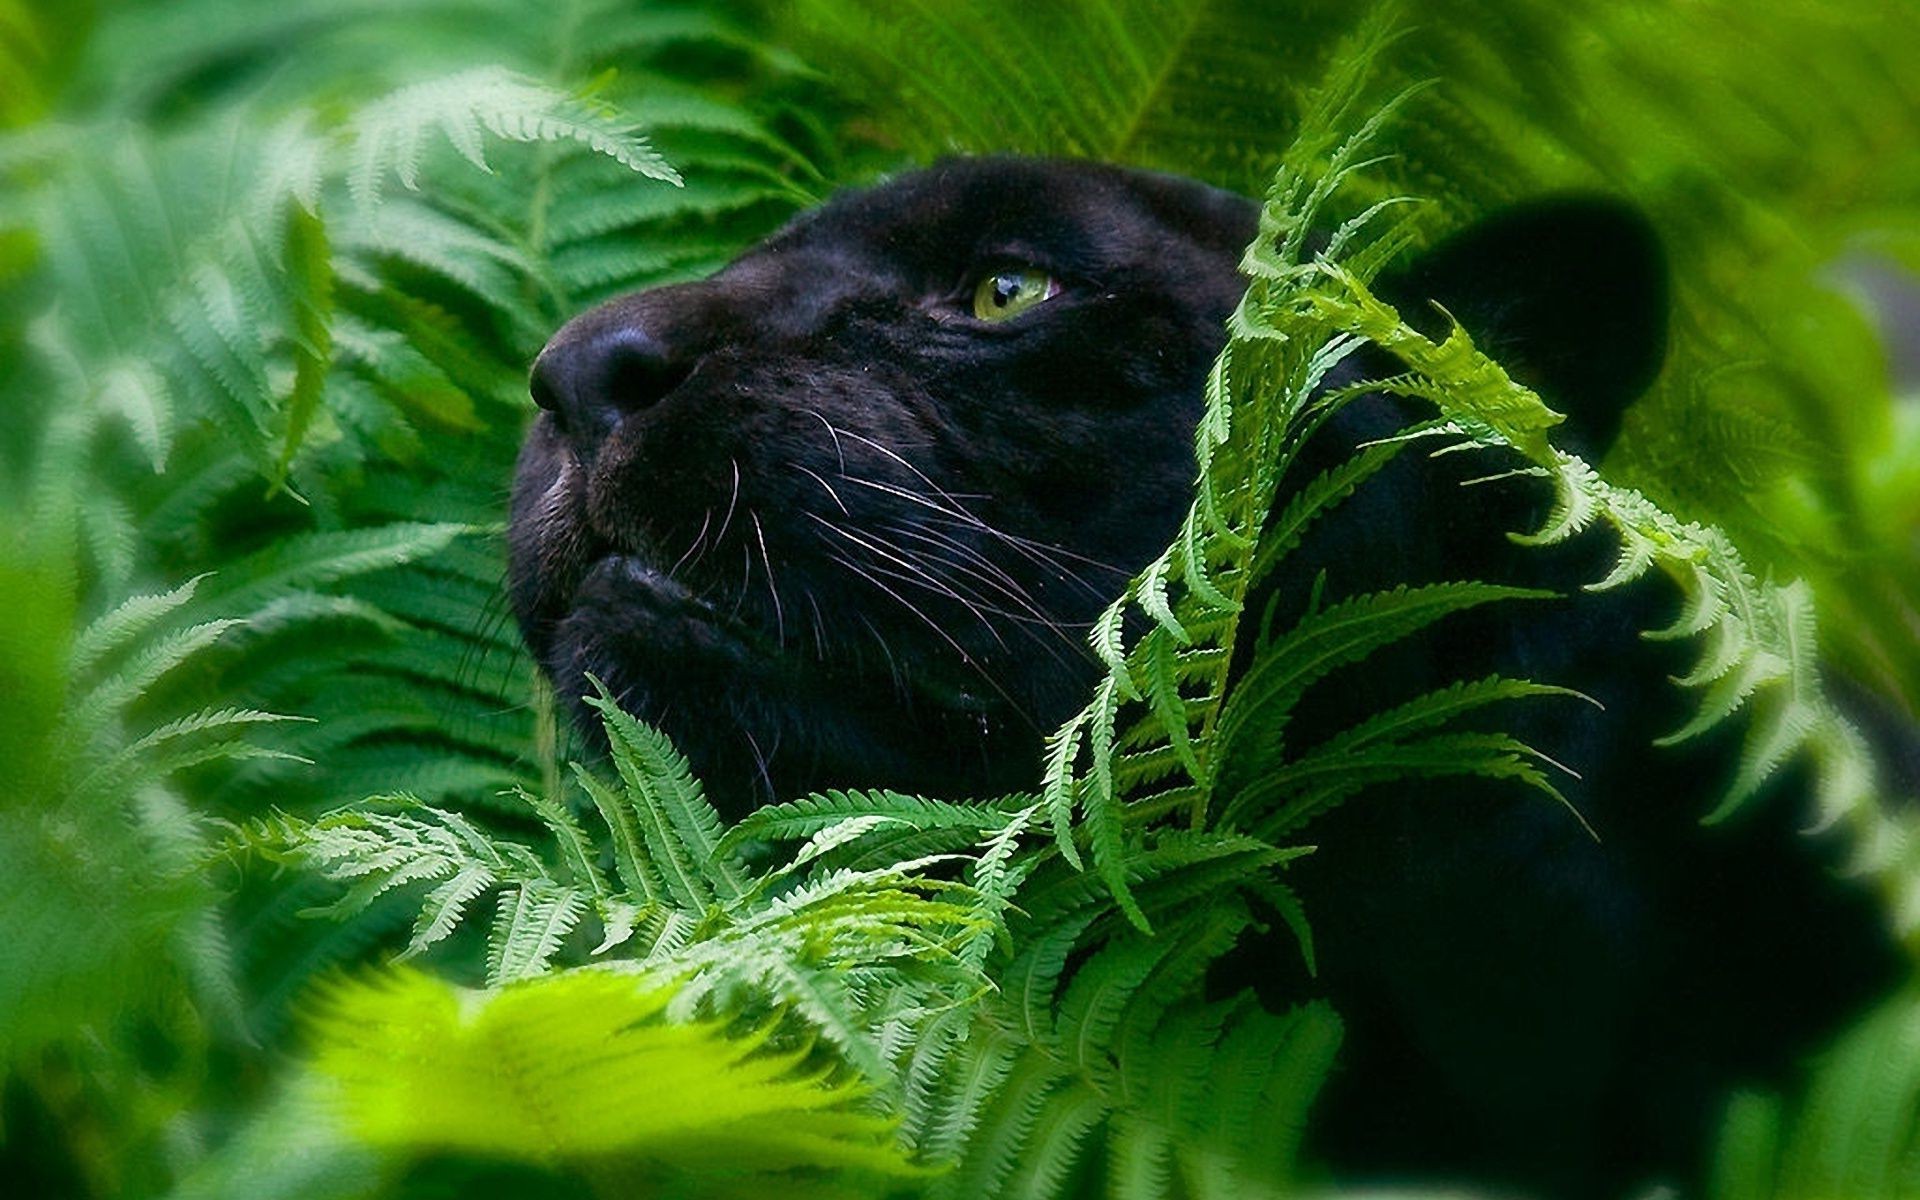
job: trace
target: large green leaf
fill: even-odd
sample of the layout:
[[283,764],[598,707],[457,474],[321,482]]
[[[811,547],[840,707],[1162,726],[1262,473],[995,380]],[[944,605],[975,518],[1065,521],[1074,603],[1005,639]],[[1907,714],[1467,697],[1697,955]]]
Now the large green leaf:
[[674,989],[663,981],[593,969],[576,970],[485,992],[467,991],[414,970],[398,969],[329,987],[314,1014],[315,1068],[338,1081],[345,1125],[369,1144],[419,1153],[448,1150],[539,1163],[586,1163],[619,1157],[723,1175],[800,1168],[850,1168],[904,1176],[918,1173],[892,1142],[892,1124],[863,1106],[865,1088],[819,1069],[805,1043],[779,1047],[770,1041],[771,1025],[744,1031],[716,1021],[672,1021],[665,1016]]

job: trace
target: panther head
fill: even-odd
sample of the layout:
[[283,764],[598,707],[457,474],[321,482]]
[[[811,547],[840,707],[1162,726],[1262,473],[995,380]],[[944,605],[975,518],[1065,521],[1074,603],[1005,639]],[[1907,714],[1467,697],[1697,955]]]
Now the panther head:
[[535,362],[531,388],[541,410],[519,460],[512,507],[509,590],[528,642],[564,697],[577,702],[597,676],[629,710],[665,729],[728,810],[816,788],[860,785],[983,797],[1031,784],[1043,738],[1079,705],[1095,670],[1084,636],[1088,623],[1168,541],[1188,505],[1203,381],[1244,283],[1235,267],[1257,221],[1253,202],[1185,179],[1095,164],[1013,159],[954,160],[836,200],[802,217],[707,280],[630,294],[587,312],[560,330]]

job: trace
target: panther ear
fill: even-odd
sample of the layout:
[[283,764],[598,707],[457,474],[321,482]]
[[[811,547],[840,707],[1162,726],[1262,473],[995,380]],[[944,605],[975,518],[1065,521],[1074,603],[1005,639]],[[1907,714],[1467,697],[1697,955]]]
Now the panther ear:
[[1529,203],[1496,215],[1449,238],[1399,272],[1381,278],[1376,290],[1425,333],[1443,333],[1445,321],[1429,302],[1436,302],[1461,323],[1480,346],[1569,418],[1555,440],[1586,457],[1602,456],[1617,436],[1625,409],[1657,376],[1665,354],[1668,314],[1667,263],[1657,236],[1642,215],[1618,201],[1589,196],[1560,196]]

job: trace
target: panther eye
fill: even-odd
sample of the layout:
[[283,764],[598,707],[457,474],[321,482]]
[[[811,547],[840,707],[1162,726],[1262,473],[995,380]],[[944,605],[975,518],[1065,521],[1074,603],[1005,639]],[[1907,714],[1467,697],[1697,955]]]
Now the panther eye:
[[997,272],[981,280],[973,295],[973,315],[981,321],[996,322],[1007,320],[1058,295],[1061,289],[1059,283],[1045,272],[1031,268],[1018,268]]

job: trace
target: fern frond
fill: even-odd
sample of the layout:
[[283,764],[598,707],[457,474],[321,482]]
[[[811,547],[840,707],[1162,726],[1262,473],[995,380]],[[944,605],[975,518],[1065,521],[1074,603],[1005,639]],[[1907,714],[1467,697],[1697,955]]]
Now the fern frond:
[[139,358],[129,357],[106,366],[100,373],[93,401],[102,412],[115,415],[126,423],[145,452],[154,471],[158,473],[165,469],[175,435],[176,420],[168,383],[151,363]]
[[1329,739],[1324,748],[1328,754],[1362,749],[1376,742],[1399,740],[1408,734],[1423,731],[1490,704],[1553,696],[1591,700],[1573,689],[1492,675],[1473,681],[1459,681],[1388,709]]
[[463,157],[482,171],[492,171],[484,154],[483,134],[514,142],[574,142],[637,173],[678,185],[680,176],[629,125],[584,101],[498,67],[482,67],[430,82],[411,85],[361,109],[348,131],[354,163],[350,178],[356,200],[367,206],[377,203],[384,178],[396,175],[408,190],[418,190],[427,135],[437,132]]
[[528,323],[538,323],[541,315],[516,308],[523,281],[539,276],[539,267],[516,248],[488,232],[424,202],[403,198],[394,198],[336,220],[336,238],[343,253],[398,259],[441,277],[467,290],[478,300],[502,315],[520,316]]
[[320,406],[326,378],[332,366],[333,268],[325,223],[312,209],[295,204],[286,207],[282,254],[293,318],[291,339],[296,373],[285,407],[285,426],[272,484],[282,486]]
[[[1047,10],[996,1],[917,12],[909,21],[884,4],[809,2],[794,5],[797,26],[853,90],[884,114],[889,131],[923,159],[960,149],[1088,157],[1198,174],[1251,192],[1265,182],[1276,146],[1270,131],[1285,127],[1299,109],[1292,80],[1322,77],[1326,33],[1347,23],[1320,28],[1320,41],[1301,36],[1315,22],[1305,13],[1277,21],[1269,7],[1241,0],[1182,0],[1176,3],[1118,2]],[[1385,26],[1376,26],[1334,48],[1334,57],[1371,65],[1380,55]],[[1361,77],[1352,63],[1341,60],[1330,88]],[[1345,118],[1344,104],[1312,115],[1328,123]]]
[[587,970],[529,980],[486,993],[465,992],[415,971],[392,970],[365,979],[334,984],[320,1000],[312,1018],[317,1068],[342,1089],[342,1114],[358,1135],[373,1145],[396,1149],[456,1149],[483,1156],[535,1162],[599,1160],[615,1154],[690,1170],[725,1163],[734,1170],[779,1171],[797,1168],[854,1168],[907,1178],[920,1173],[893,1148],[890,1124],[861,1110],[863,1090],[855,1084],[821,1079],[801,1052],[773,1048],[765,1030],[733,1031],[721,1022],[676,1022],[666,1017],[671,990],[651,981]]
[[248,758],[270,758],[306,762],[301,757],[251,743],[243,737],[215,740],[211,735],[233,734],[265,725],[282,723],[299,719],[255,709],[205,710],[161,724],[117,750],[82,775],[72,785],[72,796],[75,802],[112,804],[140,791],[143,784],[158,782],[190,766],[223,760],[238,761]]
[[[1086,1140],[1107,1113],[1096,1091],[1085,1085],[1070,1080],[1048,1095],[1005,1182],[1004,1195],[1054,1196],[1064,1194],[1086,1150]],[[956,1179],[949,1195],[988,1194],[962,1191]]]
[[488,981],[496,986],[542,974],[586,911],[590,899],[581,892],[537,877],[501,894],[488,945]]
[[319,532],[287,537],[247,557],[239,559],[197,595],[197,607],[249,613],[290,595],[381,569],[405,565],[441,551],[459,537],[479,532],[475,527],[457,524],[397,522],[386,525],[346,531]]
[[128,598],[89,624],[75,639],[69,660],[69,669],[75,676],[83,676],[102,660],[140,637],[166,616],[187,603],[206,576],[201,574],[167,592],[136,595]]
[[[1395,447],[1365,447],[1357,457],[1298,491],[1276,520],[1269,520],[1281,485],[1304,440],[1340,402],[1315,399],[1332,371],[1363,344],[1363,337],[1330,321],[1304,326],[1298,318],[1320,276],[1306,257],[1307,230],[1367,163],[1366,153],[1404,96],[1345,133],[1328,124],[1355,101],[1362,77],[1344,52],[1323,92],[1331,108],[1303,124],[1262,209],[1259,234],[1242,261],[1253,283],[1229,323],[1229,340],[1209,377],[1194,448],[1200,467],[1198,494],[1169,553],[1154,562],[1094,624],[1093,643],[1107,670],[1088,708],[1065,724],[1049,742],[1042,791],[1062,854],[1077,862],[1076,841],[1084,839],[1123,912],[1144,929],[1147,918],[1128,894],[1126,827],[1184,805],[1194,826],[1204,825],[1224,770],[1234,770],[1234,727],[1246,719],[1227,697],[1228,675],[1247,590],[1289,551],[1313,518],[1346,497],[1392,457]],[[1357,255],[1389,233],[1368,230],[1393,205],[1379,203],[1343,228],[1340,250]],[[1129,645],[1122,640],[1125,613],[1136,606],[1154,624]],[[1381,29],[1370,24],[1345,50],[1361,58],[1377,52]],[[1403,637],[1421,625],[1381,623],[1379,645]],[[1120,730],[1120,714],[1143,703],[1147,711]],[[1137,815],[1126,810],[1148,787],[1156,792]],[[1308,647],[1287,645],[1270,657],[1311,653]],[[1242,696],[1261,681],[1251,677],[1235,686]],[[1176,578],[1185,586],[1177,596],[1169,585]]]
[[537,795],[516,788],[514,794],[535,813],[554,840],[562,866],[573,884],[582,888],[598,900],[609,896],[608,885],[595,860],[596,851],[586,831],[562,801],[550,796]]
[[422,904],[407,946],[396,958],[403,960],[417,955],[451,935],[464,919],[469,905],[500,882],[484,863],[470,862],[456,869],[451,877],[440,883],[429,892]]
[[651,904],[667,899],[668,889],[655,869],[633,807],[625,799],[575,763],[574,770],[575,778],[594,804],[610,833],[615,869],[625,891]]
[[956,829],[978,834],[1003,827],[1008,811],[1031,803],[1031,797],[1010,796],[985,804],[957,804],[894,792],[853,790],[818,793],[799,800],[766,805],[747,815],[728,832],[723,844],[730,847],[749,839],[792,840],[812,837],[833,826],[852,820],[879,819],[918,830]]
[[993,1106],[969,1133],[965,1160],[947,1184],[946,1195],[957,1196],[1006,1194],[1007,1181],[1030,1152],[1030,1145],[1049,1110],[1061,1102],[1060,1089],[1068,1080],[1064,1071],[1043,1056],[1030,1053],[1016,1060],[996,1085]]
[[82,736],[99,728],[110,713],[122,708],[145,692],[159,679],[202,653],[243,622],[235,619],[216,619],[179,629],[145,645],[118,669],[86,690],[74,703],[66,717],[73,736]]
[[[1307,614],[1288,632],[1270,640],[1225,705],[1215,734],[1220,755],[1230,764],[1234,779],[1258,778],[1277,758],[1291,713],[1308,687],[1336,669],[1357,662],[1447,616],[1493,602],[1550,597],[1550,592],[1481,583],[1445,583],[1360,595]],[[1254,744],[1242,744],[1242,735],[1257,738]]]
[[724,830],[718,815],[691,774],[686,761],[658,731],[639,722],[622,710],[601,682],[593,681],[598,694],[587,701],[601,713],[610,739],[614,761],[632,799],[639,802],[640,827],[663,877],[684,903],[697,910],[714,901],[736,900],[744,887],[739,866],[729,850],[723,848]]

